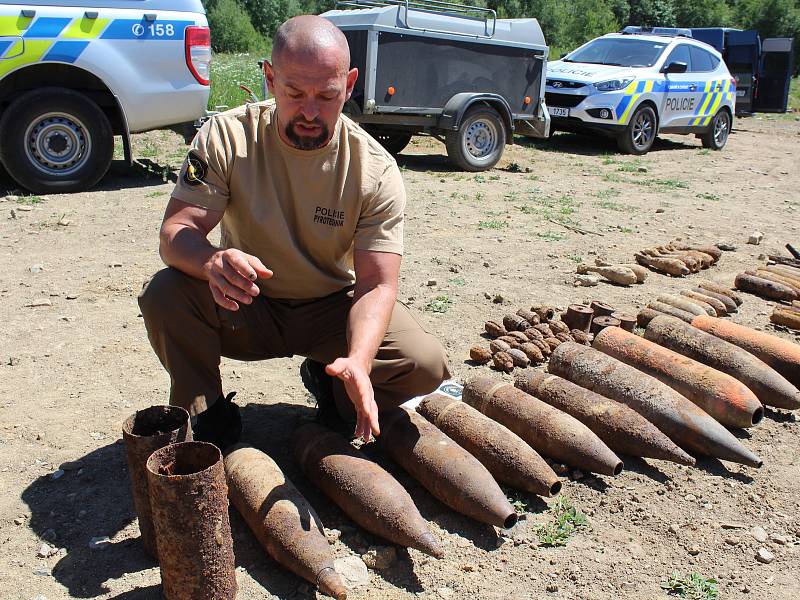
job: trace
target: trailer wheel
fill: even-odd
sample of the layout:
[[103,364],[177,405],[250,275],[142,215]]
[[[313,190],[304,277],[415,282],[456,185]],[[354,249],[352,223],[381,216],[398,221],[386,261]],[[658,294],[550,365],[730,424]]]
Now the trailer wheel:
[[448,156],[453,163],[461,169],[473,172],[486,170],[492,168],[499,160],[503,153],[506,137],[506,127],[499,113],[492,108],[485,106],[473,106],[467,112],[458,130],[446,132],[446,145]]
[[107,116],[93,101],[79,92],[64,88],[51,87],[38,89],[22,94],[6,109],[0,122],[0,159],[8,172],[21,186],[35,193],[63,193],[86,190],[97,183],[107,171],[113,155],[113,133]]
[[400,153],[409,143],[412,137],[412,134],[400,133],[385,133],[369,132],[390,154],[395,155]]
[[699,136],[703,147],[715,150],[721,150],[726,144],[731,128],[731,119],[730,114],[727,109],[723,108],[714,116],[707,131]]
[[658,126],[658,122],[656,114],[653,108],[649,104],[644,104],[637,109],[632,116],[628,125],[622,134],[617,139],[618,146],[620,150],[628,154],[641,155],[645,154],[651,149],[656,137]]

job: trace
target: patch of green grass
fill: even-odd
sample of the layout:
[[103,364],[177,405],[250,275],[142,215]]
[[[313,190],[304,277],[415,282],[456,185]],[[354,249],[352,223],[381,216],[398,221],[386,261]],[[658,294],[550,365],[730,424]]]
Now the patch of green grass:
[[788,102],[789,112],[796,112],[800,111],[800,78],[795,77],[791,79],[789,97]]
[[702,192],[696,194],[696,197],[700,199],[712,201],[719,201],[722,199],[717,194],[711,193],[706,193]]
[[452,304],[452,300],[446,295],[439,295],[433,299],[428,302],[425,307],[425,310],[436,313],[445,313],[450,308]]
[[568,255],[567,258],[572,261],[579,264],[584,262],[583,261],[583,257],[579,255]]
[[698,155],[706,156],[711,154],[711,150],[707,148],[703,148],[698,151]]
[[159,153],[158,148],[155,144],[147,140],[137,152],[141,157],[149,158],[153,158],[157,157]]
[[506,171],[512,173],[519,173],[523,171],[522,167],[516,162],[512,162],[507,166]]
[[455,277],[457,278],[452,278],[448,280],[451,284],[459,286],[463,286],[466,285],[466,281],[464,278],[460,277]]
[[28,205],[33,206],[44,202],[44,198],[37,195],[30,195],[28,196],[20,196],[16,199],[17,204]]
[[492,175],[487,178],[491,181],[495,181],[500,180],[500,176],[498,175]]
[[615,197],[621,195],[621,191],[620,191],[615,188],[608,188],[599,190],[592,195],[600,199],[605,199]]
[[262,92],[262,81],[261,72],[258,66],[258,61],[266,57],[271,53],[271,49],[266,48],[264,52],[237,54],[214,53],[211,64],[211,88],[208,106],[210,110],[217,110],[217,107],[224,106],[231,108],[244,104],[248,97],[247,93],[240,89],[238,85],[245,85],[256,93],[260,99]]
[[532,175],[526,175],[525,179],[532,181],[540,181],[541,179],[541,177],[540,176],[531,174]]
[[475,200],[480,202],[481,201],[484,199],[484,194],[480,192],[476,192],[475,195]]
[[610,230],[614,231],[618,231],[622,233],[634,233],[634,230],[631,228],[619,225],[615,225],[610,228]]
[[671,595],[691,600],[715,600],[718,596],[717,581],[712,578],[706,578],[696,572],[692,572],[684,576],[674,571],[667,581],[661,583],[661,587]]
[[653,185],[666,188],[673,189],[687,189],[690,187],[688,183],[684,181],[676,179],[650,179],[639,182],[634,183],[645,185]]
[[643,166],[638,158],[631,161],[621,162],[616,171],[623,172],[630,172],[632,173],[639,172]]
[[476,175],[473,177],[473,181],[477,183],[485,183],[487,178],[483,175],[478,174],[480,175]]
[[146,194],[145,197],[149,198],[153,198],[162,196],[166,194],[166,192],[158,190],[156,190]]
[[615,164],[619,162],[614,156],[606,154],[607,155],[603,155],[603,157],[602,164],[607,165],[611,165]]
[[608,182],[615,183],[624,183],[627,181],[615,173],[607,173],[603,175],[603,180]]
[[529,500],[528,496],[516,489],[501,486],[501,488],[505,494],[509,502],[519,514],[527,512],[529,507]]
[[578,532],[590,528],[587,516],[576,508],[567,497],[561,495],[551,507],[551,521],[536,528],[540,546],[550,547],[565,546],[570,538]]
[[632,211],[637,209],[632,206],[616,202],[609,200],[603,200],[594,204],[601,208],[614,211],[623,212]]
[[488,220],[486,221],[481,221],[477,224],[479,229],[498,229],[510,227],[507,221],[493,220]]
[[535,235],[539,238],[548,241],[560,241],[566,239],[566,234],[560,232],[550,231],[546,231],[542,232],[536,232]]

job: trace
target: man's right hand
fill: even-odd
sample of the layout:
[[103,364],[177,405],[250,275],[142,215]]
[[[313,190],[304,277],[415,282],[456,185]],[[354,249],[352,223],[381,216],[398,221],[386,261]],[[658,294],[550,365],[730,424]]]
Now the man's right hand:
[[227,249],[215,252],[204,266],[204,272],[208,281],[214,300],[219,306],[232,311],[238,310],[240,303],[249,305],[260,292],[259,288],[254,282],[257,278],[266,279],[272,277],[273,273],[256,257],[235,249]]

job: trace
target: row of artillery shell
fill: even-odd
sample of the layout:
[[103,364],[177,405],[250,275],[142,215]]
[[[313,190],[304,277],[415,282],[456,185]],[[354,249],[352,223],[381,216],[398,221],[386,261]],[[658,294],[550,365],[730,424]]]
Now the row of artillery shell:
[[698,316],[725,316],[730,313],[736,312],[741,301],[732,290],[707,282],[701,282],[698,286],[689,291],[682,291],[680,296],[670,295],[659,296],[657,300],[649,303],[646,308],[641,310],[637,316],[637,323],[639,327],[645,327],[652,319],[661,314],[666,314],[690,323]]
[[736,276],[734,284],[737,289],[757,295],[763,298],[782,301],[791,301],[800,298],[794,287],[781,282],[763,278],[754,274],[741,273]]
[[[662,382],[594,348],[567,343],[560,346],[550,358],[549,371],[604,396],[625,404],[643,416],[684,450],[752,466],[760,466],[763,461],[746,448],[723,426],[692,402]],[[670,317],[657,317],[664,320]]]

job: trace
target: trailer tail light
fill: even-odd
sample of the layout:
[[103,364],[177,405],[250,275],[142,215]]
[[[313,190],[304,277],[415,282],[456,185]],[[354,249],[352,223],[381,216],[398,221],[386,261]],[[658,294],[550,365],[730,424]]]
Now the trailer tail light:
[[389,86],[387,90],[387,94],[390,96],[393,96],[396,92],[396,90],[394,86]]
[[523,101],[525,106],[531,103],[531,99],[530,96],[525,96]]
[[187,66],[197,81],[203,85],[209,85],[210,81],[210,67],[211,59],[210,36],[210,28],[203,26],[188,26],[185,30],[185,54]]

